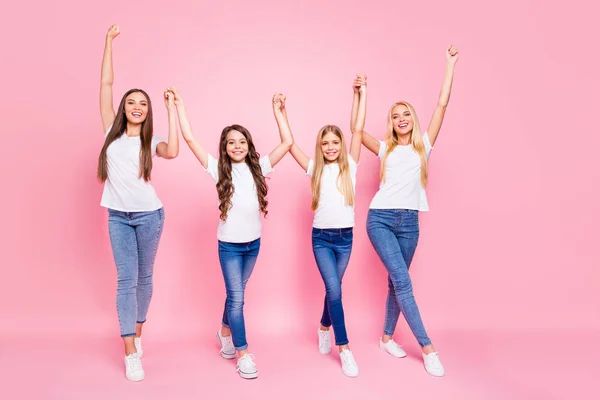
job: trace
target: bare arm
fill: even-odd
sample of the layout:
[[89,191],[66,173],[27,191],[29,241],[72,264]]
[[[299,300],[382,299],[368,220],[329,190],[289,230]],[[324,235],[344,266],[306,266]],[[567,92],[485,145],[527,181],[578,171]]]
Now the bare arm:
[[285,97],[281,94],[275,94],[273,97],[273,111],[278,125],[281,142],[269,155],[269,160],[272,167],[276,165],[290,149],[293,144],[293,137],[287,119],[287,115],[284,114],[285,104]]
[[200,143],[196,139],[193,134],[190,122],[189,122],[183,100],[179,92],[173,86],[166,89],[174,95],[174,103],[176,107],[179,120],[179,123],[182,135],[189,147],[205,169],[208,168],[208,153]]
[[165,103],[168,113],[168,124],[169,128],[168,141],[167,143],[162,142],[157,145],[157,155],[166,159],[172,159],[178,156],[179,148],[179,141],[177,129],[176,112],[174,102],[174,94],[167,90],[164,93]]
[[458,51],[454,46],[449,46],[446,51],[446,56],[447,60],[444,78],[437,105],[430,122],[427,131],[431,145],[434,146],[434,144],[440,131],[450,96],[451,91],[455,65],[458,58]]
[[366,116],[366,75],[358,75],[353,84],[354,92],[351,121],[351,130],[353,135],[350,146],[350,155],[357,164],[359,162],[362,139]]
[[118,25],[112,25],[109,29],[106,35],[105,45],[102,63],[101,74],[100,101],[100,110],[104,134],[113,123],[115,118],[115,112],[113,106],[113,98],[112,87],[114,79],[112,60],[112,43],[114,38],[119,35],[120,31]]

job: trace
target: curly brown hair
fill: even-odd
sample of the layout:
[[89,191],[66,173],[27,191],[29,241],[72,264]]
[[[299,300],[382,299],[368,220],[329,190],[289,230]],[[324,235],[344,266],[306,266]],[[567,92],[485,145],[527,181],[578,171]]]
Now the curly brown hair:
[[246,163],[249,167],[253,177],[257,193],[260,210],[265,217],[268,213],[267,208],[268,204],[267,197],[268,187],[260,166],[260,155],[256,150],[250,133],[247,129],[240,125],[234,124],[223,129],[220,139],[218,167],[219,179],[216,185],[219,199],[220,219],[226,221],[228,212],[232,206],[231,199],[235,189],[232,180],[232,167],[231,160],[227,153],[227,136],[229,132],[234,130],[241,133],[247,139],[248,149],[248,153],[245,159]]

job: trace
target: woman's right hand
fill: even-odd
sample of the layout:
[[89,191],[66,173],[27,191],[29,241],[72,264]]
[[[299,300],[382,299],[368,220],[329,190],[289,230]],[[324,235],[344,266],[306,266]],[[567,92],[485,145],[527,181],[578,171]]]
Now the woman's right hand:
[[286,98],[283,94],[279,93],[275,93],[272,100],[273,103],[273,107],[274,111],[279,111],[283,112],[285,108],[285,102]]
[[364,93],[364,89],[366,88],[366,75],[356,75],[356,76],[353,82],[353,89],[355,93]]
[[181,95],[176,88],[171,86],[166,89],[166,91],[171,92],[173,95],[174,104],[177,106],[179,106],[183,105],[183,100]]
[[107,40],[111,40],[118,36],[120,33],[119,25],[113,24],[109,29],[107,33],[106,38]]

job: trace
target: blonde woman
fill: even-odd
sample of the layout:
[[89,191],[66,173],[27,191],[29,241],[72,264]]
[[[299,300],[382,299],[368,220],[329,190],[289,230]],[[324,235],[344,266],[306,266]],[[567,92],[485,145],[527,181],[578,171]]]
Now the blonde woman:
[[[354,80],[354,99],[351,118],[352,130],[357,130],[351,141],[349,154],[344,136],[339,127],[332,125],[325,125],[318,133],[316,143],[314,160],[307,157],[297,144],[293,145],[290,151],[293,157],[311,179],[312,199],[311,209],[315,212],[312,233],[312,243],[314,256],[325,286],[325,296],[324,307],[318,331],[319,353],[328,354],[331,350],[330,327],[333,326],[336,347],[338,345],[343,374],[350,377],[358,376],[359,370],[350,348],[346,330],[342,302],[341,283],[351,255],[353,237],[356,173],[361,147],[361,133],[363,129],[366,104],[364,96],[360,98],[359,91],[364,91],[366,86],[365,77],[359,76]],[[282,105],[285,118],[277,123],[281,129],[290,131],[284,101]],[[364,111],[359,113],[359,107]],[[361,114],[362,119],[356,117]]]
[[449,100],[455,64],[458,58],[458,50],[450,45],[446,50],[446,69],[443,83],[437,106],[426,132],[422,133],[414,108],[408,102],[397,102],[391,106],[388,117],[388,131],[385,141],[379,141],[365,132],[361,135],[362,143],[381,159],[380,187],[371,203],[367,220],[367,230],[370,241],[388,272],[388,292],[384,328],[380,343],[380,348],[395,357],[405,357],[406,353],[394,341],[392,337],[401,311],[422,349],[422,355],[427,372],[434,376],[443,376],[445,372],[438,355],[424,327],[413,293],[409,270],[419,237],[419,211],[429,211],[426,194],[428,158],[437,138]]

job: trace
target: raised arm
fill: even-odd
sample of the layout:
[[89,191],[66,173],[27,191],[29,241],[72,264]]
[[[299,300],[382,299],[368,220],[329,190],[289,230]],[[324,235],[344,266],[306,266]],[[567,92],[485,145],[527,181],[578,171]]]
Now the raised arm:
[[[366,117],[366,75],[357,75],[353,83],[354,96],[351,117],[351,129],[353,136],[351,143],[351,148],[350,153],[357,164],[360,154],[360,147],[353,152],[356,137],[358,142],[363,144],[370,151],[377,155],[379,154],[380,141],[364,131],[364,125]],[[362,111],[362,115],[359,121],[359,116]]]
[[458,51],[454,46],[450,45],[446,50],[446,68],[443,82],[437,105],[434,112],[427,131],[431,145],[433,146],[438,136],[449,100],[451,91],[455,65],[458,58]]
[[354,91],[351,120],[351,130],[353,135],[350,146],[350,155],[357,164],[359,162],[362,139],[366,116],[366,75],[357,75],[354,81],[353,87]]
[[293,144],[293,138],[287,119],[285,112],[285,96],[278,93],[273,96],[272,105],[273,103],[273,111],[278,125],[281,142],[269,155],[269,160],[272,167],[276,165],[290,149]]
[[179,141],[177,129],[176,112],[174,102],[174,93],[165,89],[164,95],[165,103],[168,113],[168,124],[169,130],[167,143],[163,142],[159,143],[156,150],[158,155],[166,159],[172,159],[178,156],[179,148]]
[[196,139],[193,134],[190,122],[187,117],[186,111],[183,100],[179,92],[173,86],[166,89],[174,95],[174,103],[176,107],[179,120],[179,123],[182,135],[189,147],[205,169],[208,167],[208,153]]
[[106,35],[104,52],[103,56],[101,72],[100,103],[100,110],[103,126],[104,134],[113,123],[115,118],[115,112],[113,106],[112,87],[114,79],[112,60],[112,43],[114,38],[119,35],[120,31],[118,25],[112,25],[109,29]]

